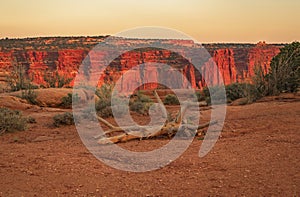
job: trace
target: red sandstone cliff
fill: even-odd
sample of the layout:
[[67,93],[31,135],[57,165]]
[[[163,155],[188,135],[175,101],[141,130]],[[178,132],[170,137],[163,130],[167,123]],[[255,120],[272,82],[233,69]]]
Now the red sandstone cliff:
[[[166,80],[172,80],[172,73],[162,72],[159,67],[149,64],[153,62],[170,65],[182,73],[184,77],[173,82],[176,87],[184,86],[188,86],[187,79],[190,83],[191,87],[196,88],[202,88],[208,81],[214,85],[216,85],[220,83],[217,71],[209,66],[209,62],[214,61],[219,69],[219,73],[222,75],[225,85],[236,82],[241,82],[250,79],[254,74],[255,67],[260,65],[265,74],[269,71],[271,59],[281,50],[279,46],[268,45],[264,43],[260,43],[251,47],[221,48],[209,49],[212,57],[202,68],[202,75],[196,72],[194,67],[185,59],[167,50],[163,50],[151,49],[143,51],[131,51],[123,54],[110,64],[101,80],[115,81],[121,77],[125,72],[129,71],[125,78],[121,78],[124,91],[129,90],[131,86],[135,86],[140,83],[145,83],[158,80],[158,78],[162,78]],[[74,78],[81,63],[88,53],[88,49],[62,49],[55,50],[18,50],[4,51],[0,52],[0,74],[9,71],[14,63],[23,65],[36,84],[45,84],[44,77],[45,73],[57,72],[69,78]],[[142,85],[141,89],[153,89],[159,86],[154,83]],[[99,59],[93,59],[93,55],[90,53],[90,64],[89,71],[93,70],[94,61],[99,61]],[[143,63],[147,65],[136,70],[132,68]],[[189,45],[193,43],[188,42],[185,44]],[[97,58],[100,58],[98,53]]]
[[277,55],[280,51],[281,50],[277,47],[271,45],[267,45],[263,42],[264,43],[260,42],[253,48],[249,51],[248,58],[248,76],[251,77],[255,75],[255,70],[257,66],[260,66],[265,75],[267,73],[268,73],[270,69],[270,64],[273,57]]

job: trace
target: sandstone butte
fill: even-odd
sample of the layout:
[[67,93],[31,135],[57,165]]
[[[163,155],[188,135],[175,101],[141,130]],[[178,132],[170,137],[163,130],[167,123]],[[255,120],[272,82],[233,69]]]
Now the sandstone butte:
[[[56,72],[69,78],[74,78],[78,72],[78,69],[84,59],[95,44],[102,41],[105,37],[56,37],[52,38],[37,38],[17,39],[13,40],[7,39],[0,40],[0,82],[5,82],[7,74],[11,73],[12,65],[16,64],[24,66],[28,75],[32,77],[34,83],[39,84],[45,84],[44,75]],[[126,78],[122,79],[122,91],[126,91],[140,82],[144,82],[156,80],[159,76],[166,79],[170,78],[166,72],[162,73],[160,68],[147,63],[152,62],[162,63],[170,65],[181,72],[189,81],[192,87],[196,89],[200,89],[204,87],[206,83],[203,78],[209,79],[213,85],[219,85],[218,77],[214,76],[215,71],[210,69],[204,65],[202,68],[202,74],[196,71],[189,61],[174,53],[164,49],[148,48],[150,49],[140,51],[134,50],[123,54],[109,64],[99,82],[100,85],[106,81],[114,81],[121,77],[124,73],[130,70]],[[203,44],[212,57],[207,62],[214,60],[224,80],[224,84],[227,85],[232,83],[250,81],[254,74],[256,66],[261,66],[263,73],[268,73],[270,69],[270,63],[273,57],[279,53],[284,44],[277,44],[271,45],[261,41],[257,44]],[[195,44],[190,41],[172,40],[169,42],[175,45],[182,44],[184,45]],[[160,85],[153,83],[148,83],[139,88],[142,89],[154,89]],[[130,69],[142,63],[146,63],[146,67],[142,69],[148,69],[145,75],[141,69]],[[93,60],[93,56],[89,56],[89,65],[87,68],[90,72],[93,68],[93,62],[99,60]],[[178,87],[185,86],[186,82],[182,81]],[[123,45],[119,39],[116,45]],[[138,40],[138,42],[148,42],[148,40]],[[73,80],[70,85],[72,86],[74,82]]]

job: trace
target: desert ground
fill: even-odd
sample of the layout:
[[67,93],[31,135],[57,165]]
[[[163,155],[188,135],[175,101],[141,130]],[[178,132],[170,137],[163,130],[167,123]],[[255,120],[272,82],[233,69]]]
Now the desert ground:
[[[138,173],[117,170],[106,165],[95,158],[84,146],[74,126],[54,127],[52,117],[56,114],[72,110],[43,107],[44,108],[26,106],[22,108],[14,104],[9,107],[21,109],[24,115],[34,117],[38,123],[30,124],[26,131],[1,134],[0,139],[0,196],[236,196],[300,196],[300,126],[299,122],[300,108],[299,96],[282,96],[265,98],[259,102],[243,106],[228,106],[225,124],[221,135],[211,152],[202,158],[197,157],[203,138],[197,136],[186,152],[166,167],[154,171]],[[124,148],[137,151],[148,151],[167,143],[169,139],[155,139],[151,140],[135,140],[120,144]],[[143,121],[143,115],[134,115],[137,120]],[[204,111],[202,116],[208,116],[210,111]],[[170,110],[177,110],[179,107],[170,107]]]

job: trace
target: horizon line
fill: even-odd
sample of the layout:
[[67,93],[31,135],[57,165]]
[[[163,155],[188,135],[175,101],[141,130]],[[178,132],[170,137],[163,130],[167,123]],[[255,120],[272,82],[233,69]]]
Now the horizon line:
[[[113,35],[106,34],[102,35],[51,35],[31,36],[26,36],[14,37],[2,36],[0,37],[0,41],[3,40],[17,40],[41,38],[75,38],[94,37],[104,37],[115,36]],[[203,44],[257,44],[261,42],[265,42],[267,44],[286,44],[294,42],[299,42],[298,40],[294,40],[289,42],[285,41],[277,42],[270,41],[272,42],[268,42],[264,40],[257,40],[259,41],[254,42],[256,41],[251,42],[249,41],[215,41],[201,42],[197,41],[198,43]],[[160,39],[154,38],[126,38],[129,39],[149,40],[158,40]],[[188,39],[168,38],[160,38],[163,40],[188,40]],[[118,37],[120,36],[116,36],[114,37]]]

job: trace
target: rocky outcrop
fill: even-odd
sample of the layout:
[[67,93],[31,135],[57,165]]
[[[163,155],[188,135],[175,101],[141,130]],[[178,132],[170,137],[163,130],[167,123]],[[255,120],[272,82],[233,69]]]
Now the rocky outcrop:
[[[215,44],[205,45],[212,57],[206,62],[202,68],[202,74],[196,71],[189,61],[180,56],[175,53],[162,49],[153,49],[137,50],[126,52],[109,64],[104,75],[100,79],[99,84],[109,81],[116,81],[120,79],[122,90],[126,91],[143,83],[140,89],[154,89],[160,87],[160,85],[152,82],[159,79],[172,80],[173,85],[178,88],[183,87],[202,88],[208,83],[215,85],[221,84],[218,74],[221,74],[225,85],[237,82],[241,82],[251,80],[257,66],[261,67],[264,73],[269,72],[271,59],[280,52],[280,45],[270,45],[263,42],[254,45],[231,44],[225,45]],[[68,78],[73,78],[75,77],[82,62],[88,53],[90,47],[77,49],[68,49],[61,47],[60,49],[50,50],[19,50],[15,48],[9,51],[5,50],[0,51],[0,80],[5,80],[4,74],[11,70],[13,64],[18,64],[24,66],[28,74],[36,84],[45,84],[44,75],[48,73],[56,72]],[[87,72],[93,71],[97,61],[106,61],[100,59],[105,57],[105,53],[98,55],[89,54],[89,64],[86,68]],[[163,68],[151,63],[157,63],[170,65],[174,69],[181,73],[185,77],[175,79],[172,72]],[[181,41],[171,40],[167,42],[177,45],[192,46],[194,43],[190,41]],[[210,66],[214,61],[219,71],[218,73],[216,68]],[[147,42],[147,40],[140,40],[137,42]],[[52,42],[58,42],[56,40],[52,38]],[[118,44],[122,44],[121,40],[118,40]],[[144,64],[144,66],[135,67],[135,66]],[[83,37],[80,42],[84,42]],[[74,84],[71,81],[70,85]]]
[[270,69],[270,66],[272,58],[277,55],[280,51],[281,50],[277,47],[270,45],[268,45],[264,42],[260,42],[253,48],[249,50],[248,58],[248,76],[246,77],[253,77],[255,74],[255,70],[259,67],[261,68],[264,74],[268,73]]
[[73,78],[76,76],[79,66],[86,55],[88,51],[84,50],[63,49],[58,51],[34,51],[30,50],[26,51],[18,51],[0,52],[0,73],[7,72],[11,71],[13,64],[22,65],[25,69],[29,77],[34,83],[39,84],[45,84],[44,75],[48,73],[54,72],[56,71],[67,78]]
[[[218,49],[214,51],[213,56],[203,67],[202,69],[202,73],[203,77],[201,81],[198,81],[200,89],[201,88],[207,83],[210,83],[210,85],[218,85],[222,83],[226,85],[237,82],[237,78],[238,78],[236,70],[235,62],[233,54],[234,54],[232,49],[226,49]],[[211,66],[215,64],[217,66]]]

